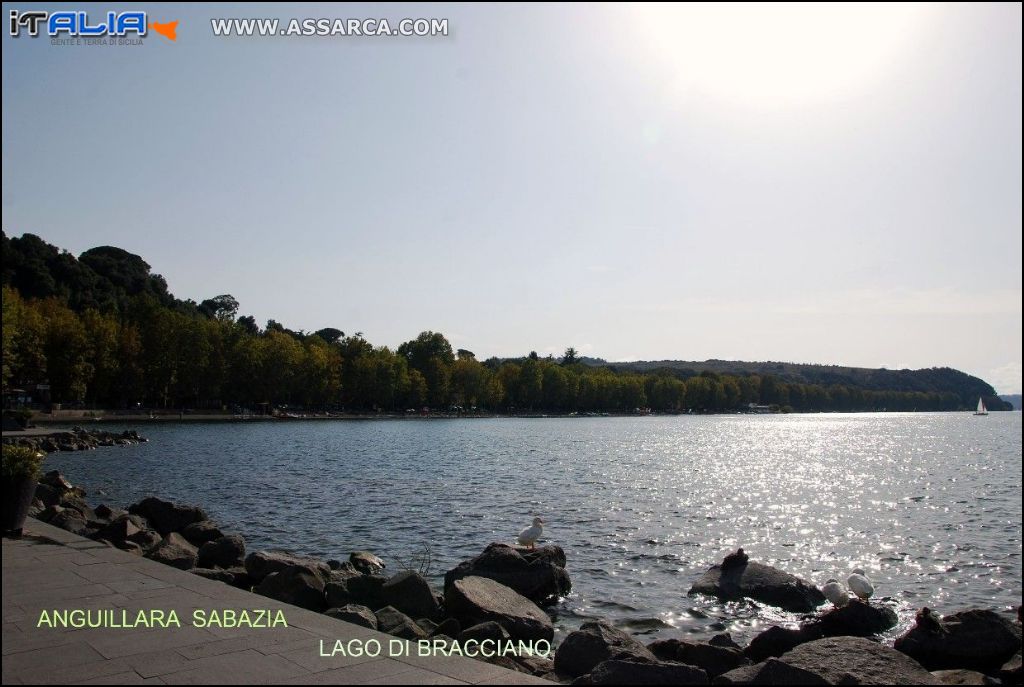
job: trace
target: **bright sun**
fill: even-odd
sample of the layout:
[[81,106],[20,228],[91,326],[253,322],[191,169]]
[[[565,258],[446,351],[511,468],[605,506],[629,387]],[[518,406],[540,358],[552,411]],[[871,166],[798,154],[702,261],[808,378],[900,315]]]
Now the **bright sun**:
[[664,60],[681,88],[725,99],[735,104],[763,108],[789,107],[850,96],[882,71],[923,20],[927,6],[888,3],[868,4],[708,4],[674,5],[660,4],[635,6],[636,28],[656,59]]

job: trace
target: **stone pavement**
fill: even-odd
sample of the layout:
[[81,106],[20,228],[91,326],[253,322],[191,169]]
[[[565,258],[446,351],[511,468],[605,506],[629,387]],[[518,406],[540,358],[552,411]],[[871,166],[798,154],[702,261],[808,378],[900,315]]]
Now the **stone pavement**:
[[[2,680],[4,684],[34,683],[119,684],[253,683],[340,684],[551,684],[538,678],[460,656],[418,656],[414,644],[408,654],[389,652],[389,642],[395,638],[175,569],[29,519],[23,540],[2,539]],[[120,620],[122,608],[135,612],[153,609],[176,610],[181,628],[62,628],[36,627],[43,609],[112,609]],[[282,609],[289,627],[259,628],[193,627],[193,609]],[[328,653],[337,641],[378,639],[382,648],[380,656],[321,656],[321,638]]]

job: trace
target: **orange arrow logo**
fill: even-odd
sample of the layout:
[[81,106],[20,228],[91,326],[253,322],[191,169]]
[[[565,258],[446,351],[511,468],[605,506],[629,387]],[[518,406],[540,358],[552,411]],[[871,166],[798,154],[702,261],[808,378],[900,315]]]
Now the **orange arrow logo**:
[[178,24],[178,20],[171,22],[163,23],[153,22],[149,23],[149,28],[150,28],[172,41],[176,41],[176,28]]

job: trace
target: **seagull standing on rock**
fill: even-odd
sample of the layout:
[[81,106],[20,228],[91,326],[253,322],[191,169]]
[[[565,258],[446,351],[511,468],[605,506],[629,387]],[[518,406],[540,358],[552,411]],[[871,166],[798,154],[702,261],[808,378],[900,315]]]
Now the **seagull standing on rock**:
[[850,598],[847,591],[840,584],[835,578],[829,578],[821,589],[827,599],[837,608],[846,606],[849,602]]
[[863,569],[858,568],[853,570],[847,581],[850,589],[858,598],[866,602],[874,594],[874,588],[872,582],[866,575]]
[[522,531],[518,536],[518,543],[525,546],[528,546],[531,550],[535,548],[536,541],[539,539],[543,531],[543,520],[539,517],[534,517],[533,524]]

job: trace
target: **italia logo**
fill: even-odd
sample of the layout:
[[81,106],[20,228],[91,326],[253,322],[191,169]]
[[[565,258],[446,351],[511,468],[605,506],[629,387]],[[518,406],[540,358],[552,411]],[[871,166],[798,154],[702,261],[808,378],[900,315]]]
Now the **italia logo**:
[[172,41],[176,41],[176,29],[179,21],[164,22],[149,22],[146,11],[107,12],[102,20],[90,18],[86,11],[61,11],[57,12],[35,11],[22,12],[10,10],[9,34],[13,37],[20,37],[23,28],[30,37],[38,37],[42,29],[50,37],[57,37],[63,34],[72,37],[124,36],[129,35],[146,36],[150,29]]

